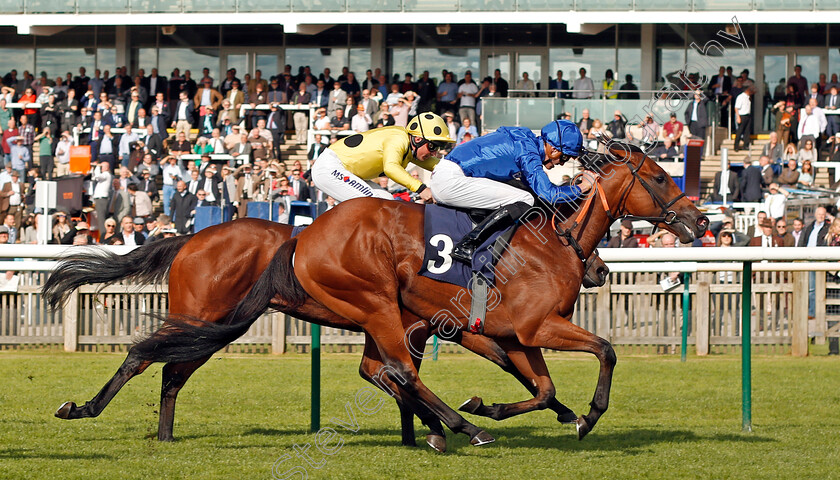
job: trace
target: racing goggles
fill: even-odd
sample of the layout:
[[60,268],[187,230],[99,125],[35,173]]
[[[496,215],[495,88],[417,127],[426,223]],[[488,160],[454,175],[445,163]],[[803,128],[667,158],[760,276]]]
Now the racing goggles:
[[425,142],[428,146],[430,153],[432,153],[448,147],[448,143],[447,142],[426,140]]

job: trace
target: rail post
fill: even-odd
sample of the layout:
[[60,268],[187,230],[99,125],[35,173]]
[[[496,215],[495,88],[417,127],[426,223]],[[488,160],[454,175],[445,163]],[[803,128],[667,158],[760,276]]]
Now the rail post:
[[63,324],[64,350],[68,352],[75,352],[78,348],[78,328],[79,306],[79,298],[80,294],[78,288],[70,294],[69,299],[63,309]]
[[751,319],[752,311],[751,298],[752,262],[743,262],[742,285],[742,322],[741,326],[742,346],[742,431],[752,432],[751,419]]
[[320,354],[321,326],[313,323],[311,327],[311,420],[311,431],[314,432],[320,430]]
[[684,286],[682,298],[682,308],[683,312],[682,319],[681,352],[681,362],[686,362],[687,354],[688,327],[690,311],[690,288],[689,284],[690,276],[690,272],[683,272],[683,282]]

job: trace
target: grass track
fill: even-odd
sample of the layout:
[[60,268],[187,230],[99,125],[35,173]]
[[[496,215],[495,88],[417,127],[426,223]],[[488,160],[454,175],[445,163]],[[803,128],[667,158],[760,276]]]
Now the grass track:
[[[464,435],[448,436],[449,452],[440,456],[424,446],[425,428],[416,421],[420,448],[400,447],[398,411],[390,399],[382,410],[368,416],[354,408],[359,429],[355,434],[336,426],[344,445],[331,457],[310,448],[312,460],[323,464],[316,469],[295,456],[294,445],[314,444],[315,435],[309,433],[309,359],[306,355],[217,357],[197,372],[180,394],[176,414],[175,443],[162,444],[153,439],[156,433],[161,367],[157,364],[129,383],[99,418],[63,422],[51,415],[62,402],[72,400],[80,405],[93,396],[120,364],[124,355],[0,352],[0,479],[124,479],[165,478],[216,479],[272,479],[272,464],[284,454],[292,457],[276,469],[279,476],[296,465],[305,467],[309,479],[405,479],[680,478],[840,478],[840,359],[818,352],[805,360],[781,356],[755,356],[753,360],[753,434],[741,433],[740,356],[691,357],[685,365],[674,357],[620,356],[613,384],[611,408],[584,442],[577,442],[573,427],[558,424],[551,412],[536,412],[500,422],[473,416],[466,417],[495,436],[496,444],[472,448]],[[526,400],[526,391],[496,367],[471,355],[451,355],[424,364],[422,378],[445,401],[454,407],[473,394],[484,397],[486,403]],[[344,407],[366,383],[357,374],[359,354],[328,354],[323,357],[322,425],[328,426],[332,417],[348,418]],[[579,414],[585,413],[595,386],[598,364],[592,356],[552,355],[547,357],[560,399]]]

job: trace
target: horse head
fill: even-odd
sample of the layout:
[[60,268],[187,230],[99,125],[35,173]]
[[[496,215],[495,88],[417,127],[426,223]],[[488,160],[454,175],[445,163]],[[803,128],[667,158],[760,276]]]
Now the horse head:
[[690,243],[704,234],[708,225],[709,221],[684,194],[668,174],[638,146],[610,140],[606,145],[606,154],[588,154],[582,158],[583,167],[598,172],[603,176],[600,181],[605,186],[609,185],[618,192],[618,197],[610,202],[611,214],[617,218],[627,217],[646,220],[678,237],[681,243]]
[[590,288],[599,287],[604,285],[610,272],[608,267],[598,254],[597,250],[587,258],[584,267],[584,275],[582,283],[585,288]]

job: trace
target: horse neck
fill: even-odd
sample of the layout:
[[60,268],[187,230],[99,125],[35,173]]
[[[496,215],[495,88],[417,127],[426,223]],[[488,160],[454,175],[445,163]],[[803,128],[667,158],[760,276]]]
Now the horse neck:
[[[591,189],[591,195],[595,195],[587,212],[574,228],[572,235],[580,246],[586,259],[592,254],[606,234],[614,218],[604,210],[597,192]],[[607,180],[610,184],[610,191],[604,191],[609,207],[614,210],[618,203],[627,180],[615,167],[611,167],[615,179]],[[605,188],[602,180],[596,186],[600,189]],[[578,211],[574,211],[573,218],[577,217]],[[547,232],[551,233],[552,229],[550,225]],[[619,184],[618,188],[612,187]]]
[[[600,201],[597,197],[594,201],[588,212],[581,220],[579,224],[572,233],[574,237],[583,250],[584,255],[588,258],[595,250],[600,242],[604,237],[612,221],[605,210],[601,206]],[[614,205],[616,199],[608,198],[610,206]],[[604,188],[600,184],[597,188]],[[597,191],[592,193],[597,196]]]

